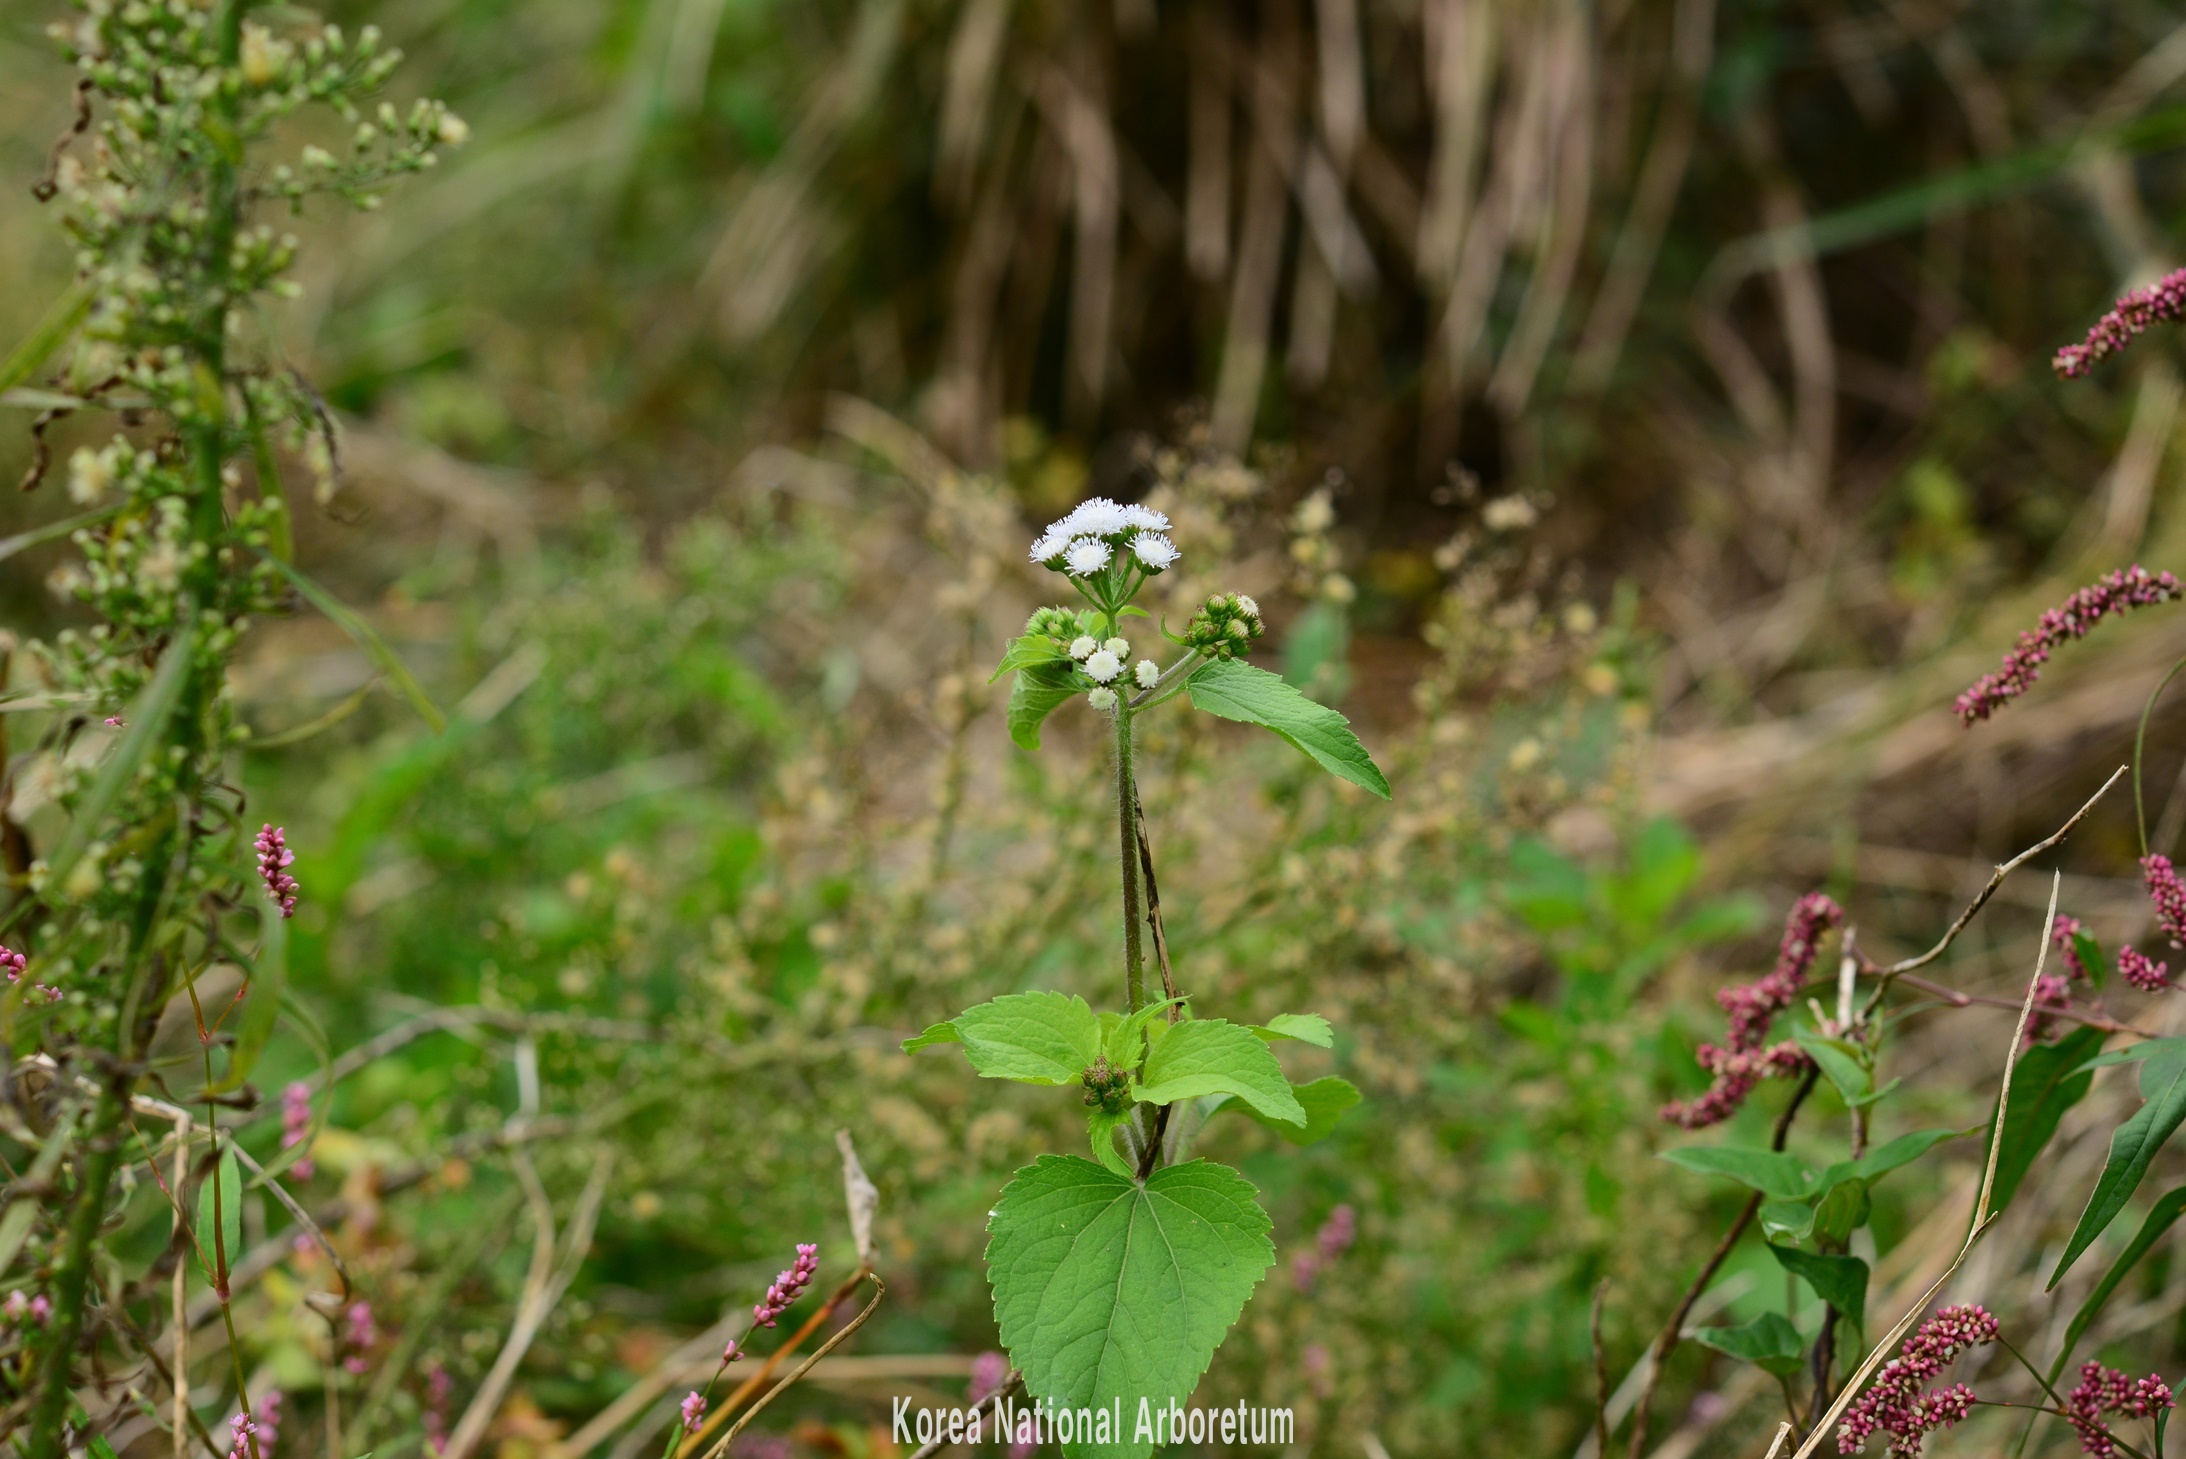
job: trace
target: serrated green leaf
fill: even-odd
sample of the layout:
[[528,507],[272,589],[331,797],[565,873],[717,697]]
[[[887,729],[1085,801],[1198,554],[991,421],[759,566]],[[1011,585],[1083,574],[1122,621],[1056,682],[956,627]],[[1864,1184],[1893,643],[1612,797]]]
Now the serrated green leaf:
[[1318,1014],[1281,1014],[1270,1020],[1268,1024],[1254,1027],[1253,1031],[1266,1040],[1288,1039],[1300,1041],[1325,1049],[1333,1048],[1333,1031],[1327,1020]]
[[208,1281],[218,1283],[240,1258],[242,1239],[241,1210],[243,1194],[240,1166],[232,1149],[224,1148],[214,1170],[200,1183],[195,1236]]
[[1103,1166],[1126,1179],[1135,1178],[1136,1172],[1117,1148],[1114,1136],[1117,1130],[1129,1124],[1133,1117],[1134,1106],[1127,1105],[1123,1110],[1112,1113],[1096,1107],[1088,1114],[1088,1138],[1093,1153]]
[[1769,1249],[1783,1268],[1806,1281],[1821,1298],[1864,1329],[1864,1308],[1869,1272],[1866,1262],[1854,1256],[1812,1253],[1769,1242]]
[[[2075,1229],[2047,1285],[2050,1290],[2091,1243],[2116,1218],[2139,1185],[2156,1153],[2186,1119],[2186,1063],[2175,1049],[2148,1055],[2142,1066],[2140,1084],[2144,1105],[2114,1131],[2106,1164]],[[2186,1040],[2163,1040],[2167,1043],[2182,1043]]]
[[1014,679],[1006,711],[1006,721],[1011,740],[1023,750],[1036,751],[1040,746],[1040,727],[1051,713],[1078,693],[1071,666],[1051,663],[1035,665],[1019,670]]
[[1817,1192],[1817,1173],[1807,1163],[1788,1153],[1727,1146],[1685,1146],[1662,1152],[1661,1158],[1693,1172],[1728,1177],[1775,1200],[1805,1200]]
[[1165,1104],[1209,1094],[1226,1093],[1243,1099],[1264,1115],[1302,1127],[1307,1117],[1274,1055],[1252,1029],[1215,1018],[1177,1023],[1151,1045],[1142,1074],[1134,1084],[1133,1096],[1148,1103]]
[[905,1053],[944,1043],[961,1043],[975,1070],[982,1076],[1052,1086],[1078,1083],[1085,1070],[1102,1053],[1101,1022],[1082,998],[1050,991],[1037,991],[1004,996],[976,1006],[904,1043]]
[[1812,1234],[1816,1214],[1814,1202],[1805,1200],[1778,1200],[1766,1202],[1758,1208],[1757,1214],[1765,1240],[1790,1244],[1807,1240]]
[[2118,1256],[2072,1318],[2048,1376],[2052,1384],[2068,1361],[2079,1340],[2122,1281],[2186,1211],[2186,1187],[2179,1187],[2162,1196],[2151,1209],[2135,1237]]
[[1277,675],[1236,660],[1215,659],[1203,665],[1187,678],[1187,689],[1196,706],[1219,717],[1266,727],[1334,774],[1388,800],[1391,787],[1340,713],[1307,698]]
[[1064,1447],[1071,1459],[1144,1459],[1153,1445],[1131,1438],[1140,1400],[1186,1402],[1216,1349],[1274,1259],[1269,1222],[1253,1187],[1237,1171],[1201,1160],[1160,1169],[1143,1186],[1085,1159],[1047,1155],[1017,1173],[994,1207],[986,1256],[1002,1343],[1034,1396],[1064,1407],[1120,1412],[1123,1430],[1106,1443],[1078,1441]]
[[1289,1143],[1302,1146],[1318,1142],[1330,1134],[1343,1115],[1360,1102],[1361,1094],[1349,1081],[1336,1076],[1326,1076],[1306,1084],[1293,1086],[1292,1093],[1307,1116],[1302,1126],[1265,1116],[1248,1104],[1232,1098],[1227,1107],[1236,1109],[1272,1131]]
[[1696,1329],[1691,1336],[1701,1344],[1736,1358],[1753,1363],[1774,1375],[1788,1377],[1798,1373],[1804,1350],[1804,1341],[1797,1329],[1782,1314],[1771,1311],[1737,1327],[1713,1327]]
[[1155,1018],[1184,1000],[1180,997],[1147,1005],[1130,1015],[1103,1013],[1101,1017],[1103,1047],[1111,1063],[1121,1070],[1137,1070],[1145,1054],[1143,1034]]
[[1066,648],[1051,637],[1041,634],[1027,634],[1013,640],[987,683],[992,684],[1005,674],[1040,664],[1068,661],[1069,656]]
[[[2085,1097],[2094,1077],[2085,1062],[2101,1048],[2106,1036],[2103,1030],[2082,1026],[2054,1044],[2036,1044],[2017,1059],[1993,1183],[1991,1209],[2000,1212],[2007,1208],[2038,1155],[2054,1136],[2065,1113]],[[1993,1139],[1995,1115],[1993,1104],[1988,1128]]]

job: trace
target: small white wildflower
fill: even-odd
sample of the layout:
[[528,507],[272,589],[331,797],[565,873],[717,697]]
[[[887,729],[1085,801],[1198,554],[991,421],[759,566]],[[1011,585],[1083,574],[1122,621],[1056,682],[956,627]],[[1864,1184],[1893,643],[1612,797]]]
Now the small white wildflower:
[[178,587],[185,560],[182,550],[173,539],[163,537],[140,557],[140,570],[146,582],[162,592],[171,593]]
[[1171,524],[1165,514],[1151,508],[1135,504],[1123,508],[1127,525],[1153,532],[1167,532]]
[[1094,689],[1087,694],[1088,702],[1094,709],[1104,712],[1112,711],[1117,705],[1117,696],[1114,690],[1104,687]]
[[1075,575],[1084,576],[1098,572],[1109,564],[1113,553],[1107,543],[1093,537],[1081,537],[1070,543],[1065,555],[1065,561],[1070,572]]
[[1088,635],[1081,635],[1071,642],[1068,652],[1072,658],[1083,661],[1099,647],[1098,642]]
[[1130,646],[1127,640],[1119,636],[1110,638],[1103,643],[1101,647],[1120,661],[1127,657],[1130,650]]
[[330,170],[336,165],[334,157],[324,149],[315,145],[305,145],[300,155],[301,164],[307,169],[319,169]]
[[1141,688],[1151,689],[1159,682],[1161,672],[1158,665],[1150,659],[1142,659],[1136,665],[1134,671],[1136,680]]
[[1245,594],[1235,594],[1235,600],[1239,611],[1249,617],[1257,618],[1261,616],[1256,600]]
[[452,147],[462,145],[468,138],[470,129],[464,119],[452,112],[446,112],[440,118],[436,132],[438,140],[444,145]]
[[1328,491],[1324,488],[1315,491],[1300,503],[1293,516],[1293,526],[1298,532],[1310,535],[1325,532],[1334,524],[1335,516]]
[[1482,522],[1491,531],[1500,532],[1524,529],[1535,524],[1540,517],[1536,507],[1522,496],[1512,495],[1489,501],[1482,509]]
[[240,42],[239,63],[245,79],[253,87],[262,87],[273,81],[289,61],[292,50],[289,44],[274,37],[269,29],[254,23],[245,23]]
[[1116,679],[1122,671],[1122,665],[1118,657],[1104,648],[1090,655],[1084,662],[1083,667],[1087,675],[1099,683],[1106,684]]
[[1156,572],[1166,569],[1176,561],[1180,554],[1170,538],[1153,533],[1142,533],[1131,541],[1131,550],[1144,566]]
[[71,455],[69,467],[69,494],[75,502],[87,505],[97,502],[113,484],[115,473],[111,459],[103,452],[95,451],[88,447],[80,447]]
[[1068,524],[1068,530],[1075,535],[1108,536],[1121,532],[1132,524],[1129,509],[1105,497],[1091,499],[1078,505],[1058,526]]

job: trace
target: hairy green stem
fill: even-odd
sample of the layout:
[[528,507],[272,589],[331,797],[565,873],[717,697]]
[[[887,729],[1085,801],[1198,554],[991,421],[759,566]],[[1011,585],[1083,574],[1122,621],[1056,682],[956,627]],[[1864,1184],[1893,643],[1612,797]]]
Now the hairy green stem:
[[1137,857],[1136,800],[1132,751],[1132,714],[1129,707],[1119,702],[1116,711],[1116,762],[1117,808],[1122,882],[1127,1004],[1129,1012],[1137,1012],[1145,1003],[1143,955],[1140,928],[1141,915]]

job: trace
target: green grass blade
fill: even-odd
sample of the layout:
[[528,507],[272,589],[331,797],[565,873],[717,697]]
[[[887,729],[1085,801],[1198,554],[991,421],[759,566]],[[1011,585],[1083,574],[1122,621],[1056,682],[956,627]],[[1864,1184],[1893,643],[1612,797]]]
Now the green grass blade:
[[80,280],[63,293],[46,316],[34,329],[0,364],[0,390],[11,388],[29,377],[87,317],[93,301],[92,289]]
[[124,733],[107,757],[48,861],[47,886],[65,890],[67,880],[121,792],[165,735],[166,726],[181,698],[190,670],[196,630],[194,616],[170,641],[157,670],[128,709]]
[[446,729],[445,718],[404,662],[364,618],[293,565],[269,554],[260,554],[286,576],[304,598],[351,637],[407,699],[436,734]]
[[56,540],[65,539],[79,529],[112,517],[120,511],[123,504],[118,502],[108,506],[69,516],[0,540],[0,561],[4,561],[24,551]]

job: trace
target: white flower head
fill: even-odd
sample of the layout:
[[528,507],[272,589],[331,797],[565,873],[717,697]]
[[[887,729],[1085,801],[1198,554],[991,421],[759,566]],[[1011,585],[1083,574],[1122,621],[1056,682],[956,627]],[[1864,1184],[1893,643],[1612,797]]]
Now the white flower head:
[[97,502],[113,484],[115,477],[114,466],[107,454],[87,447],[80,447],[71,455],[69,471],[69,494],[76,503],[88,505]]
[[1064,557],[1069,572],[1078,576],[1086,576],[1100,571],[1110,563],[1112,552],[1108,544],[1095,537],[1081,536],[1069,544]]
[[1239,593],[1234,596],[1239,611],[1248,616],[1256,618],[1261,616],[1256,600],[1247,595]]
[[1100,646],[1120,661],[1128,656],[1130,649],[1128,641],[1120,636],[1109,638]]
[[1052,528],[1035,540],[1029,551],[1029,559],[1035,563],[1048,564],[1061,555],[1069,543],[1069,536]]
[[1098,642],[1088,635],[1080,635],[1071,642],[1068,651],[1072,658],[1083,661],[1099,647]]
[[1145,567],[1156,573],[1172,565],[1181,554],[1168,537],[1147,531],[1133,538],[1130,544],[1131,551]]
[[1092,708],[1104,712],[1112,711],[1117,705],[1117,696],[1114,690],[1103,687],[1094,689],[1088,693],[1088,702]]
[[1084,661],[1083,668],[1087,675],[1099,683],[1107,684],[1115,680],[1122,672],[1122,664],[1117,656],[1104,648],[1093,653]]
[[1121,532],[1132,525],[1131,509],[1104,497],[1096,497],[1080,504],[1051,530],[1063,529],[1075,535],[1110,536]]
[[1141,688],[1151,689],[1159,682],[1161,672],[1158,665],[1150,659],[1142,659],[1135,665],[1134,674],[1137,682]]
[[1134,504],[1124,508],[1127,525],[1151,532],[1167,532],[1170,527],[1170,522],[1166,515],[1149,507]]

